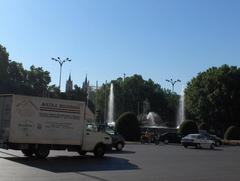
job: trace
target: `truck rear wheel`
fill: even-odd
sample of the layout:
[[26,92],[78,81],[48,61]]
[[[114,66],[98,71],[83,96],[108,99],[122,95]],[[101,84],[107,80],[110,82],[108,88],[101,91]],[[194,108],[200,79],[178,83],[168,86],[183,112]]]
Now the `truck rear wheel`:
[[36,157],[40,159],[44,159],[45,158],[49,155],[50,151],[48,147],[43,145],[40,146],[39,145],[37,149],[36,147],[35,153]]
[[24,149],[22,150],[21,150],[24,155],[24,156],[29,157],[33,156],[34,152],[33,150],[29,149]]
[[98,158],[103,157],[105,153],[105,150],[104,145],[100,145],[96,146],[96,148],[94,150],[94,156]]

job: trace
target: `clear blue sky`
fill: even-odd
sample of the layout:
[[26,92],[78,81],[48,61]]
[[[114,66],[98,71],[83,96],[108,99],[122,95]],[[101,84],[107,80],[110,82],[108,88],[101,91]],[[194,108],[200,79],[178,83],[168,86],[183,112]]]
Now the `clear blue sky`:
[[[51,72],[52,84],[58,84],[59,76],[59,65],[50,59],[53,57],[70,58],[73,62],[64,64],[63,71],[62,89],[65,89],[65,82],[71,72],[74,83],[81,85],[87,73],[92,85],[98,80],[100,84],[120,77],[124,72],[128,76],[135,74],[140,74],[146,79],[150,78],[165,88],[170,88],[170,84],[164,80],[168,78],[181,79],[184,84],[200,72],[212,66],[218,66],[225,64],[240,66],[240,0],[235,0],[10,0],[0,0],[0,43],[7,48],[11,59],[22,63],[28,69],[33,64]],[[181,84],[176,84],[176,91],[180,92]]]

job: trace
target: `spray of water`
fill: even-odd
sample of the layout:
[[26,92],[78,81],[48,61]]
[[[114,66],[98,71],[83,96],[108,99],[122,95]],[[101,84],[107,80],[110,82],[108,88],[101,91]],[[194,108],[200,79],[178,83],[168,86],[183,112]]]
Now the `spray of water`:
[[149,121],[149,126],[156,126],[156,124],[155,120],[157,116],[157,114],[153,112],[149,112],[147,116],[147,120]]
[[185,97],[184,99],[184,88],[182,88],[182,89],[179,102],[178,110],[177,119],[176,123],[177,123],[176,125],[178,128],[185,119],[185,115],[184,104],[185,99],[184,101]]
[[108,104],[108,110],[107,123],[111,125],[114,123],[115,123],[114,120],[114,97],[113,84],[111,84],[110,89],[109,99]]

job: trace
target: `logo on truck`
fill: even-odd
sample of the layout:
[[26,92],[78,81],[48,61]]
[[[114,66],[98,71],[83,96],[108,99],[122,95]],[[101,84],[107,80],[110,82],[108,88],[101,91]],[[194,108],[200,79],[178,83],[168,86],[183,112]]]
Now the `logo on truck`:
[[31,117],[35,115],[36,113],[37,115],[38,109],[37,107],[32,101],[28,100],[24,100],[20,102],[21,103],[16,104],[16,112],[23,117]]

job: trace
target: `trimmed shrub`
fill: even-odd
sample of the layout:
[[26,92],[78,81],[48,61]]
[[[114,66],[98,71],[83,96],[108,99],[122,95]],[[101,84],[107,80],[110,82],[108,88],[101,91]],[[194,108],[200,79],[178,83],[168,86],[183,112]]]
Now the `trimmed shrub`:
[[226,131],[224,135],[224,139],[229,140],[240,140],[240,128],[236,126],[230,126]]
[[124,138],[125,140],[130,141],[138,141],[140,137],[140,129],[139,125],[138,120],[135,114],[130,112],[126,112],[121,115],[116,122],[116,127],[115,127],[117,132],[121,134]]
[[180,134],[182,134],[182,136],[187,136],[185,135],[191,134],[198,133],[198,129],[197,124],[193,121],[184,121],[180,126],[178,131],[179,131]]
[[198,128],[200,129],[198,130],[204,130],[208,132],[209,132],[209,128],[207,124],[205,123],[201,123]]

